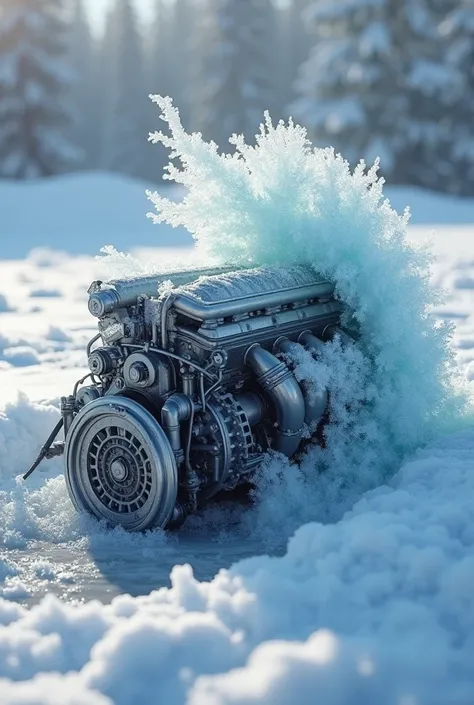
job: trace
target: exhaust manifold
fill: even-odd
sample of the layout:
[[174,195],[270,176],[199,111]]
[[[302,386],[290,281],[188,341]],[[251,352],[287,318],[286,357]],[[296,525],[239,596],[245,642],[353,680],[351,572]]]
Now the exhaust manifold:
[[276,411],[277,428],[273,448],[289,457],[295,453],[301,442],[305,417],[305,401],[300,387],[294,376],[285,363],[280,361],[271,353],[256,343],[249,348],[245,355],[245,363],[249,365],[256,374],[258,383],[271,400]]

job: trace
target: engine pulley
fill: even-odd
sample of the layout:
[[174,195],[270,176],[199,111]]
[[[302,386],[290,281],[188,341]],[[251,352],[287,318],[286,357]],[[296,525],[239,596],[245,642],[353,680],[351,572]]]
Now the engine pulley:
[[91,353],[88,360],[89,369],[90,369],[92,373],[99,376],[109,374],[119,367],[121,360],[121,354],[118,348],[110,346],[106,347],[98,348]]
[[168,440],[155,418],[137,402],[124,397],[96,399],[85,406],[76,416],[66,439],[65,452],[65,474],[68,491],[74,504],[80,512],[85,510],[113,526],[121,526],[128,530],[137,531],[166,526],[172,516],[177,497],[178,481],[175,459]]

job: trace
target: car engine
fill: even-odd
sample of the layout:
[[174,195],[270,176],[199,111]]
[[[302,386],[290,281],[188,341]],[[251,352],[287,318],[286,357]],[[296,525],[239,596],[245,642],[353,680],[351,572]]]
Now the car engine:
[[[106,282],[94,281],[89,290],[89,310],[98,320],[99,331],[87,348],[90,384],[84,378],[77,383],[72,395],[61,399],[61,418],[26,478],[43,458],[64,454],[66,485],[76,509],[90,513],[110,525],[133,531],[180,526],[188,516],[221,491],[229,491],[250,480],[269,449],[294,458],[313,435],[313,442],[327,415],[328,390],[313,391],[297,381],[291,368],[291,352],[301,345],[316,357],[327,341],[339,335],[342,344],[351,344],[354,336],[340,327],[344,306],[334,295],[334,285],[307,266],[270,266],[236,271],[230,267],[211,268]],[[63,426],[65,441],[53,442]]]

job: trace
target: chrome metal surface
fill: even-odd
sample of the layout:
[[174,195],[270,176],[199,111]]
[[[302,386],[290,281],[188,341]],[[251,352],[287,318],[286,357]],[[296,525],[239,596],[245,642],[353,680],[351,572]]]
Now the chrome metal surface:
[[307,330],[300,334],[298,338],[298,342],[314,354],[318,354],[324,347],[325,343],[317,337]]
[[[301,382],[301,387],[305,401],[305,416],[304,421],[308,426],[312,427],[320,421],[326,409],[328,401],[328,393],[326,388],[317,385],[317,379],[312,384],[308,381]],[[280,351],[286,355],[291,359],[293,355],[297,359],[299,353],[304,349],[302,345],[291,341],[287,338],[281,337],[274,343],[274,351]],[[310,336],[316,340],[315,336]]]
[[329,325],[325,327],[323,332],[323,336],[325,340],[332,340],[337,336],[340,340],[342,345],[349,345],[354,343],[354,339],[350,335],[344,331],[339,327],[335,325]]
[[94,317],[101,317],[120,308],[135,305],[140,297],[157,297],[159,286],[166,281],[171,281],[177,287],[193,281],[202,276],[207,276],[224,272],[230,271],[232,267],[208,267],[192,270],[184,270],[177,272],[170,272],[157,275],[120,280],[113,280],[104,284],[100,282],[95,282],[90,286],[89,311]]
[[182,422],[190,418],[192,410],[192,403],[189,397],[183,394],[177,393],[168,398],[162,407],[161,416],[161,421],[163,429],[169,441],[170,446],[175,456],[178,466],[184,459],[184,452],[181,440],[181,426]]
[[288,269],[273,267],[263,268],[236,273],[240,276],[230,274],[225,277],[212,277],[197,284],[185,287],[174,298],[173,307],[178,311],[194,319],[204,321],[222,319],[249,313],[249,312],[292,304],[313,299],[330,299],[334,292],[334,285],[316,274],[311,268],[302,266]]
[[66,483],[71,499],[79,511],[86,511],[114,526],[121,526],[128,530],[142,530],[165,526],[172,515],[177,498],[178,482],[175,460],[167,438],[156,419],[137,402],[126,398],[100,398],[86,405],[76,416],[66,439],[65,452],[65,469]]
[[[89,310],[99,318],[98,328],[104,344],[98,348],[88,347],[91,384],[81,389],[78,381],[64,418],[66,432],[65,453],[67,487],[76,507],[110,523],[134,530],[166,526],[172,517],[175,525],[221,490],[229,490],[250,480],[268,449],[275,449],[292,458],[308,437],[326,419],[327,391],[295,378],[292,352],[318,355],[330,339],[339,334],[345,345],[353,340],[340,327],[341,321],[350,322],[350,311],[334,295],[334,286],[309,266],[292,265],[287,267],[268,266],[234,271],[232,266],[184,271],[106,283],[94,282],[90,289]],[[161,282],[171,280],[172,286],[159,291]]]
[[303,431],[303,425],[305,417],[305,403],[301,389],[293,375],[286,365],[268,351],[263,349],[260,345],[254,344],[246,353],[245,360],[257,376],[257,380],[266,394],[272,402],[276,413],[277,426],[273,445],[274,449],[279,451],[290,457],[295,453],[300,444]]

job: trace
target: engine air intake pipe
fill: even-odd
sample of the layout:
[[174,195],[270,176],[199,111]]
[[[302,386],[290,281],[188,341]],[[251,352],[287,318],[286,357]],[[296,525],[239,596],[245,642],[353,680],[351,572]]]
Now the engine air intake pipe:
[[[316,388],[309,382],[303,381],[301,384],[303,390],[303,394],[305,402],[305,423],[311,426],[316,422],[320,421],[326,409],[328,400],[328,393],[326,388]],[[303,346],[298,343],[294,343],[285,337],[280,337],[275,344],[275,349],[280,351],[285,354],[290,355],[294,349],[302,348]],[[309,336],[323,346],[325,345],[309,332],[305,335]],[[315,349],[307,345],[307,349],[311,352]]]
[[290,457],[295,453],[301,441],[305,416],[305,403],[301,389],[293,374],[284,363],[280,361],[271,353],[256,343],[249,348],[245,355],[245,363],[249,365],[257,376],[257,380],[265,392],[270,398],[275,408],[278,428],[274,445],[274,449]]

